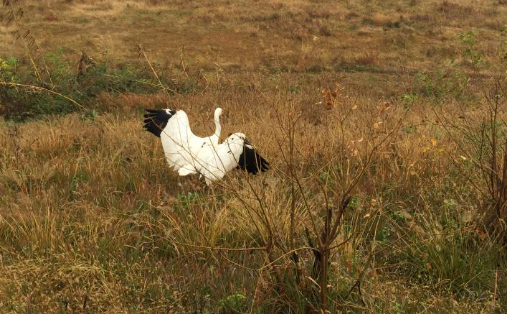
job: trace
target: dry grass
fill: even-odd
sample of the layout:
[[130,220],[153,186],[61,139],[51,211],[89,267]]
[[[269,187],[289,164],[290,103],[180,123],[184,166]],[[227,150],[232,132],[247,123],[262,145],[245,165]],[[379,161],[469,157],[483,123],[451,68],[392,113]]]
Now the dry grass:
[[[158,103],[173,102],[189,112],[198,134],[210,133],[212,104],[220,104],[228,114],[225,133],[241,130],[247,133],[274,166],[270,172],[252,179],[236,172],[212,190],[208,190],[195,178],[178,179],[166,166],[158,139],[141,130],[141,114],[135,106],[113,107],[116,112],[100,115],[94,120],[84,120],[78,115],[45,119],[20,125],[3,124],[0,129],[1,164],[0,191],[2,225],[0,309],[4,312],[57,312],[63,308],[77,312],[158,312],[217,311],[230,295],[241,293],[248,298],[247,308],[263,311],[297,309],[296,299],[278,288],[273,273],[291,267],[290,255],[286,254],[290,231],[290,169],[283,160],[289,149],[283,135],[284,124],[276,118],[302,114],[295,135],[296,152],[294,163],[309,204],[310,213],[299,200],[296,206],[295,247],[309,247],[304,230],[312,226],[309,214],[319,216],[325,201],[316,184],[315,177],[328,176],[330,201],[337,201],[334,196],[364,161],[367,152],[403,118],[402,130],[414,127],[414,132],[399,131],[374,154],[374,162],[353,192],[355,205],[346,212],[346,218],[335,244],[352,236],[352,241],[338,249],[331,262],[330,285],[338,294],[331,298],[331,309],[354,310],[356,306],[376,312],[397,310],[443,312],[489,311],[494,279],[478,288],[469,283],[463,288],[475,291],[457,303],[443,280],[428,288],[417,286],[418,280],[402,275],[411,273],[411,264],[425,269],[432,258],[419,265],[417,255],[407,260],[402,257],[409,246],[421,245],[419,254],[428,254],[423,243],[438,243],[442,232],[442,200],[457,199],[461,205],[471,202],[475,196],[449,171],[456,155],[453,143],[441,135],[442,130],[433,123],[432,111],[422,105],[407,112],[401,103],[386,104],[377,101],[352,97],[342,90],[333,96],[320,95],[241,92],[232,86],[222,91],[168,99],[164,96],[123,96],[119,99],[103,98],[102,103]],[[246,248],[263,247],[269,230],[251,218],[259,210],[254,191],[262,193],[264,206],[278,243],[272,253],[280,259],[273,265],[267,263],[264,250],[241,251]],[[367,272],[363,280],[361,297],[355,291],[346,299],[346,293],[363,268]],[[304,249],[299,253],[301,268],[310,271],[313,259],[310,251]],[[347,173],[333,171],[330,165],[343,165]],[[470,218],[454,222],[468,229]],[[305,278],[302,291],[314,285]],[[372,249],[378,260],[368,261]],[[219,246],[240,251],[213,250]],[[482,262],[487,264],[491,255],[484,255]],[[344,124],[335,123],[348,114]],[[197,121],[206,121],[204,129]],[[451,183],[456,190],[445,189]],[[491,272],[486,266],[480,271]],[[446,112],[453,114],[452,106]]]
[[[507,21],[507,8],[493,1],[479,5],[472,1],[456,3],[451,1],[426,1],[413,5],[404,1],[397,1],[386,4],[379,2],[345,2],[337,4],[328,1],[320,2],[293,1],[281,3],[277,1],[222,1],[217,3],[172,1],[166,2],[134,1],[47,1],[35,3],[28,1],[19,1],[18,6],[24,9],[23,27],[29,29],[38,41],[43,53],[63,47],[69,60],[77,60],[82,49],[92,56],[104,55],[119,62],[138,60],[137,43],[141,44],[148,50],[153,61],[167,67],[180,63],[181,46],[185,46],[185,55],[188,63],[199,68],[208,69],[214,64],[233,71],[255,71],[262,65],[272,68],[304,69],[316,66],[340,70],[334,59],[346,54],[349,63],[360,60],[365,53],[374,53],[378,59],[378,67],[382,69],[395,69],[400,76],[407,69],[414,71],[427,67],[427,61],[431,61],[434,70],[447,63],[448,59],[437,56],[429,58],[424,52],[430,47],[440,50],[459,49],[459,30],[474,30],[481,40],[479,49],[484,51],[486,60],[491,63],[498,63],[497,52],[482,47],[496,46],[501,39],[500,31]],[[3,54],[16,56],[18,47],[12,35],[13,27],[1,27],[0,38],[4,43]],[[314,47],[310,58],[303,68],[296,68],[304,51],[300,48],[309,45]],[[385,39],[405,37],[402,43]],[[3,22],[9,18],[3,14]]]
[[[492,239],[479,224],[485,200],[469,177],[482,176],[473,166],[474,140],[469,141],[464,154],[461,140],[462,120],[471,121],[466,130],[481,129],[487,101],[481,94],[502,71],[500,32],[495,23],[504,24],[507,8],[499,2],[401,1],[382,2],[372,1],[217,1],[48,1],[15,3],[26,11],[21,25],[0,28],[0,41],[6,43],[1,54],[27,58],[12,37],[13,28],[31,29],[39,47],[34,57],[63,46],[67,59],[74,60],[81,49],[96,58],[114,59],[114,64],[143,61],[135,44],[142,44],[159,75],[172,81],[193,84],[189,92],[147,95],[103,93],[96,98],[97,116],[80,113],[57,117],[45,117],[21,124],[0,120],[0,313],[318,313],[322,282],[315,269],[328,221],[341,217],[335,238],[329,239],[327,310],[332,313],[492,313],[505,311],[507,277],[504,248]],[[237,171],[209,190],[196,178],[179,178],[167,168],[158,139],[142,130],[142,108],[169,107],[186,110],[197,135],[207,135],[213,128],[211,113],[219,105],[227,114],[223,133],[243,131],[272,164],[271,171],[253,178]],[[478,43],[468,45],[458,38],[472,27]],[[474,63],[466,49],[482,55],[481,63]],[[454,77],[455,73],[471,78],[464,83]],[[461,61],[450,63],[449,55]]]

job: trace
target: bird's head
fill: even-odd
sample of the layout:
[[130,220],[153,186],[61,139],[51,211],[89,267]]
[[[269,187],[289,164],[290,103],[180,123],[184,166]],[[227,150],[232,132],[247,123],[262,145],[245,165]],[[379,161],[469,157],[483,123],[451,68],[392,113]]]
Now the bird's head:
[[218,120],[221,116],[223,112],[224,111],[220,108],[216,108],[215,111],[214,115],[214,119],[218,121]]
[[243,144],[246,140],[246,135],[242,133],[232,133],[234,134],[229,134],[228,138],[225,140],[231,143],[235,142],[233,143]]
[[223,123],[227,122],[228,118],[228,115],[227,110],[225,113],[222,108],[216,108],[214,115],[215,124],[216,123]]

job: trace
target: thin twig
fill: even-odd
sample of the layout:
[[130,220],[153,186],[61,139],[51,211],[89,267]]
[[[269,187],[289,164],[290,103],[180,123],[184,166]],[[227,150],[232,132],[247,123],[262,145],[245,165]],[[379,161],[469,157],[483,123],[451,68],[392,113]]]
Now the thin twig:
[[0,85],[4,86],[17,87],[21,87],[36,90],[50,93],[61,97],[71,102],[83,110],[87,109],[82,105],[73,99],[67,96],[55,91],[51,90],[47,88],[33,85],[24,84],[9,82],[4,82],[0,81]]
[[139,51],[142,55],[146,61],[159,84],[159,87],[163,89],[169,96],[170,94],[166,91],[169,91],[175,94],[176,94],[176,91],[165,86],[164,85],[160,79],[152,64],[146,54],[141,44],[138,44],[138,47]]

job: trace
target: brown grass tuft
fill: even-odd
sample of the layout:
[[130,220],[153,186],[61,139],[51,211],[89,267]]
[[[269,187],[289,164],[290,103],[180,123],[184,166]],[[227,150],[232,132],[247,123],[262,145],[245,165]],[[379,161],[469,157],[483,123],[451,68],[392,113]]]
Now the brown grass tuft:
[[[493,80],[503,79],[505,62],[500,59],[504,34],[498,31],[507,10],[500,2],[403,1],[381,2],[277,1],[193,1],[47,0],[38,2],[18,1],[14,4],[25,10],[17,25],[3,24],[0,29],[0,96],[25,87],[28,94],[49,93],[69,102],[48,81],[47,74],[58,75],[68,60],[73,72],[83,50],[96,61],[107,60],[106,66],[121,69],[136,68],[127,74],[127,87],[141,70],[151,74],[159,93],[139,94],[109,87],[93,97],[88,107],[68,115],[38,117],[20,124],[0,118],[0,313],[360,313],[460,313],[505,312],[507,296],[505,254],[501,227],[505,216],[505,101],[488,92]],[[173,108],[187,111],[195,134],[203,137],[213,132],[212,114],[216,106],[226,110],[222,133],[244,132],[271,164],[271,170],[256,177],[235,170],[210,189],[197,176],[180,178],[168,168],[159,140],[141,129],[143,108]],[[40,49],[32,58],[13,35],[29,28]],[[486,61],[472,71],[458,60],[471,49]],[[45,53],[62,48],[63,58],[42,67]],[[20,59],[16,66],[6,67],[3,62],[13,55]],[[474,35],[464,44],[460,36],[474,27]],[[36,84],[26,85],[23,80],[35,77]],[[83,61],[78,73],[88,73]],[[113,78],[103,75],[106,86]]]

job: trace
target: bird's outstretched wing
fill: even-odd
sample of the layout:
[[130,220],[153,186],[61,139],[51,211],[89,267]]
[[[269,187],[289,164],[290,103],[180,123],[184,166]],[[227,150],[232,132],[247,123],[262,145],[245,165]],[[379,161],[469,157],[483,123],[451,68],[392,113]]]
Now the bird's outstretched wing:
[[261,156],[258,153],[252,145],[246,139],[243,147],[243,151],[239,158],[237,167],[255,175],[260,171],[263,172],[267,171],[269,168],[269,163]]
[[156,110],[154,109],[146,109],[146,113],[144,116],[144,128],[149,132],[153,134],[158,137],[160,137],[162,131],[166,126],[169,120],[172,116],[176,114],[176,111],[169,109]]

